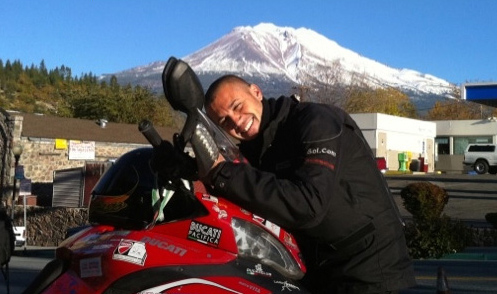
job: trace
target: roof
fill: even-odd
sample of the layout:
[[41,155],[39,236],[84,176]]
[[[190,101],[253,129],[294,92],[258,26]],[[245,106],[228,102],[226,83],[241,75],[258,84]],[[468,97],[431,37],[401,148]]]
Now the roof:
[[[20,113],[10,114],[23,117],[23,123],[21,137],[77,140],[116,143],[149,144],[139,130],[137,124],[128,124],[108,122],[105,127],[101,127],[95,120],[89,120],[73,118],[67,118],[36,114]],[[179,132],[179,130],[174,128],[156,127],[157,131],[163,139],[171,140],[174,133]]]

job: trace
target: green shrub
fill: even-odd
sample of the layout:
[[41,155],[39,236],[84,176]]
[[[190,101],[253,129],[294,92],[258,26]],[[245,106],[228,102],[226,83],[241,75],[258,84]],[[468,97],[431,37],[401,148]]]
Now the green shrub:
[[412,258],[439,258],[446,254],[460,251],[473,242],[473,231],[460,221],[452,221],[447,215],[442,215],[444,207],[448,203],[449,197],[445,189],[428,182],[419,182],[410,184],[401,190],[401,195],[405,208],[413,215],[413,221],[406,226],[406,239],[410,254]]
[[473,237],[473,233],[465,224],[460,221],[452,221],[449,217],[444,215],[443,217],[437,219],[433,219],[429,222],[415,222],[407,224],[405,233],[409,252],[412,258],[420,259],[425,258],[439,258],[449,253],[459,252],[467,246],[472,243]]
[[410,212],[415,220],[421,221],[427,221],[440,218],[444,208],[448,201],[449,197],[445,189],[428,182],[411,183],[401,190],[401,196],[403,200],[404,207]]

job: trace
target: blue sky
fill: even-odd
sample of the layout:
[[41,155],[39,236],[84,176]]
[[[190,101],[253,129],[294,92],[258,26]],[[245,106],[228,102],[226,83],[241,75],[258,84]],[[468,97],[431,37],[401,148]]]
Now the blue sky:
[[97,75],[116,72],[160,60],[167,60],[169,56],[183,57],[198,50],[220,38],[238,26],[254,26],[262,22],[269,22],[278,26],[305,27],[313,30],[362,55],[395,68],[407,68],[436,76],[457,84],[468,82],[497,82],[497,1],[493,0],[389,0],[253,0],[247,1],[229,0],[225,1],[207,0],[44,0],[40,1],[18,0],[3,0],[0,21],[0,60],[20,60],[26,67],[32,64],[39,65],[43,59],[48,69],[63,65],[70,67],[75,75],[92,72]]

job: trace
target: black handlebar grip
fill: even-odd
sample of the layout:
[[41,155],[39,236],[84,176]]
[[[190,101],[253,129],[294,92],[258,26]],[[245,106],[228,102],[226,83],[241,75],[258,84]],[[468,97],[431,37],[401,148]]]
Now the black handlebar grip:
[[157,147],[161,144],[162,140],[161,136],[158,133],[151,122],[148,120],[143,120],[139,123],[138,128],[139,130],[153,147]]

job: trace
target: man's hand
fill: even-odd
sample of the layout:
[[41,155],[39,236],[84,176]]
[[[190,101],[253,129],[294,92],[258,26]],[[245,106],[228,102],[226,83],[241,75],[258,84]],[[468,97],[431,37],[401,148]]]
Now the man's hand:
[[178,178],[183,178],[191,180],[196,180],[198,177],[195,159],[191,157],[186,153],[180,152],[169,142],[163,140],[159,146],[154,148],[151,162],[151,166],[159,175],[160,179],[170,180]]
[[226,161],[223,155],[219,154],[218,158],[214,163],[210,170],[212,170],[217,167],[220,163],[222,163]]

